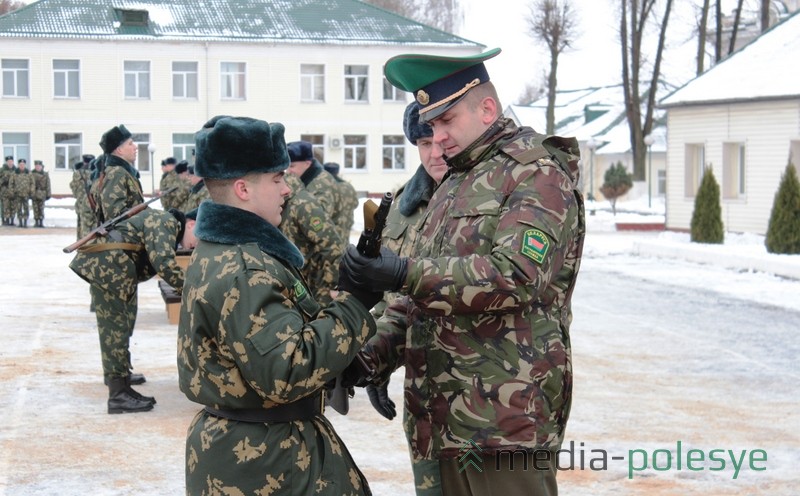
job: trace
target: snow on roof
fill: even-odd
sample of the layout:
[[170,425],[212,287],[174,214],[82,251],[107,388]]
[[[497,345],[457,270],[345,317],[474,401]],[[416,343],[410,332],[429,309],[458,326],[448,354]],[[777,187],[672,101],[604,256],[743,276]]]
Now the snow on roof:
[[660,101],[662,107],[678,106],[683,105],[766,99],[800,98],[800,29],[800,10],[777,24],[747,45]]

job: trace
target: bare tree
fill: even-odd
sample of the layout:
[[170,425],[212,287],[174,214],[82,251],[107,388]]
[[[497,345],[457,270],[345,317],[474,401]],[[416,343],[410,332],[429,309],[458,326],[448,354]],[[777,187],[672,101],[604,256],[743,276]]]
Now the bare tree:
[[703,0],[703,4],[701,8],[700,17],[698,25],[698,41],[696,61],[697,62],[696,69],[696,75],[700,75],[704,72],[705,56],[705,46],[707,37],[708,19],[710,0]]
[[530,82],[525,85],[525,87],[522,92],[517,98],[515,102],[516,105],[528,105],[540,98],[545,92],[545,91],[542,85]]
[[526,18],[529,33],[533,39],[541,41],[547,46],[550,57],[549,71],[547,75],[547,89],[546,134],[553,134],[555,130],[555,103],[557,87],[557,72],[559,55],[572,44],[577,33],[577,16],[570,0],[535,0],[529,6],[529,12]]
[[4,15],[12,11],[16,10],[25,6],[26,5],[23,1],[7,0],[0,0],[0,15]]
[[622,50],[623,86],[626,115],[629,127],[633,159],[633,179],[639,181],[646,179],[645,159],[646,155],[646,146],[643,138],[651,132],[653,125],[653,118],[661,64],[665,43],[667,26],[672,7],[672,0],[666,0],[663,15],[660,20],[658,40],[647,92],[644,96],[646,100],[646,108],[642,116],[642,93],[639,87],[643,77],[642,71],[645,61],[642,45],[648,20],[656,15],[653,10],[657,0],[621,0],[620,37]]
[[743,5],[744,0],[738,0],[737,7],[736,7],[734,23],[733,24],[731,37],[729,45],[728,55],[734,52],[736,40],[740,23],[741,16]]
[[761,0],[760,5],[760,25],[762,33],[766,31],[769,27],[770,23],[770,0]]
[[365,2],[395,13],[449,33],[455,33],[463,22],[463,13],[459,0],[364,0]]
[[721,0],[716,0],[715,5],[715,63],[720,61],[723,57],[722,52],[722,20],[723,18],[721,6]]

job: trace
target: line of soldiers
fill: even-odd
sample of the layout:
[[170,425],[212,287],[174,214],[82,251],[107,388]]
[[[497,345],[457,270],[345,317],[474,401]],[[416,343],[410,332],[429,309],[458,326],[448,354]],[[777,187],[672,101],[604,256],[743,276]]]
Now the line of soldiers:
[[10,226],[27,227],[30,210],[32,204],[35,227],[43,228],[45,201],[51,198],[51,186],[49,174],[44,169],[44,163],[40,160],[34,160],[34,171],[28,171],[26,159],[20,158],[15,166],[14,161],[14,156],[5,156],[5,162],[0,171],[0,195],[2,212],[3,226]]

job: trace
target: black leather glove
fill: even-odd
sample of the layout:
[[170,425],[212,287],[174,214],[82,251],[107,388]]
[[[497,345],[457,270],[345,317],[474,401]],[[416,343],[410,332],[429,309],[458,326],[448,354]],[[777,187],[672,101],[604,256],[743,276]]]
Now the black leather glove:
[[377,386],[370,384],[365,387],[370,401],[375,410],[388,420],[392,420],[396,415],[395,403],[388,397],[388,382],[381,386]]
[[347,268],[342,261],[340,265],[338,289],[350,293],[363,304],[368,311],[383,299],[383,291],[375,291],[370,288],[357,284],[353,281],[352,277]]
[[356,356],[346,368],[345,368],[340,376],[340,383],[342,387],[349,388],[356,386],[359,387],[364,387],[370,384],[368,375],[369,373],[362,364],[362,361]]
[[405,257],[400,257],[386,247],[381,247],[380,256],[373,258],[366,257],[360,254],[354,245],[349,245],[341,262],[341,266],[345,267],[348,275],[353,283],[360,287],[368,288],[373,291],[397,291],[404,284],[407,274],[409,260]]

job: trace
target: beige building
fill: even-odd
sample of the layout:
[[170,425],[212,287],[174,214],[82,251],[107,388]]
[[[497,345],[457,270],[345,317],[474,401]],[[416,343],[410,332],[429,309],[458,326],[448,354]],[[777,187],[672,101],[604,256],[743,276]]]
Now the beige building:
[[666,225],[668,229],[689,230],[696,196],[705,168],[710,168],[720,186],[722,218],[726,231],[766,234],[775,195],[788,161],[800,166],[800,72],[795,61],[800,59],[800,13],[796,12],[735,53],[662,100],[661,105],[668,112]]
[[305,139],[313,143],[319,160],[339,162],[342,173],[361,192],[378,193],[399,187],[413,174],[419,162],[417,150],[404,139],[401,117],[410,97],[387,84],[381,71],[388,57],[409,52],[462,56],[482,52],[484,46],[417,23],[355,0],[295,0],[289,3],[270,0],[231,0],[227,2],[94,0],[41,0],[0,18],[0,63],[2,71],[2,95],[0,99],[0,141],[4,155],[43,161],[50,174],[54,195],[70,195],[71,166],[85,153],[100,154],[99,142],[103,131],[122,123],[131,131],[140,148],[136,164],[146,194],[158,187],[161,160],[169,156],[192,161],[193,135],[211,117],[222,114],[254,117],[286,125],[286,141]]

